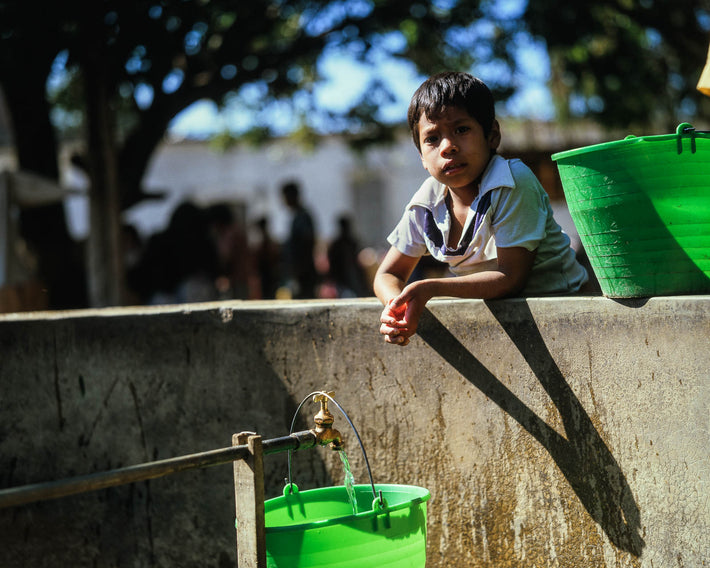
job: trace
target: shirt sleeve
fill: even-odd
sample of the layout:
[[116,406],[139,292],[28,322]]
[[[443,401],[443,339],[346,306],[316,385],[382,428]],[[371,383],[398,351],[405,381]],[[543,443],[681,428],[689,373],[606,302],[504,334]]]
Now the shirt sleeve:
[[546,195],[541,185],[532,172],[526,168],[522,175],[515,175],[515,188],[504,188],[498,192],[498,198],[492,217],[492,231],[497,247],[505,248],[514,247],[523,247],[530,251],[535,250],[546,235],[546,229],[547,216]]
[[408,207],[395,228],[387,238],[387,242],[403,254],[413,257],[421,257],[428,253],[422,229],[424,225],[424,209],[420,207]]

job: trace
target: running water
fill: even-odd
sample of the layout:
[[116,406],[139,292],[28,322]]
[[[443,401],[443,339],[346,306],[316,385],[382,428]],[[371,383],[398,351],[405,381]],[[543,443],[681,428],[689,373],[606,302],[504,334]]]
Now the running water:
[[339,450],[340,458],[343,464],[345,474],[344,477],[344,484],[353,510],[353,514],[357,514],[357,504],[354,487],[355,483],[354,477],[351,471],[349,462],[346,454],[344,450]]

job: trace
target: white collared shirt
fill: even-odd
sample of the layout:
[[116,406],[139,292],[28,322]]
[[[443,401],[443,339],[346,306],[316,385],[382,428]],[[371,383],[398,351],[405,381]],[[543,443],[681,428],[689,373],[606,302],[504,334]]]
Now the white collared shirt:
[[419,257],[430,254],[437,260],[447,264],[454,276],[495,269],[497,265],[497,248],[520,247],[537,252],[531,273],[523,295],[576,292],[588,278],[586,271],[577,261],[569,239],[554,219],[548,196],[531,170],[518,159],[508,160],[494,154],[483,175],[478,194],[472,203],[457,248],[447,247],[451,218],[445,200],[448,188],[433,178],[428,178],[414,195],[398,224],[388,238],[388,242],[404,255]]

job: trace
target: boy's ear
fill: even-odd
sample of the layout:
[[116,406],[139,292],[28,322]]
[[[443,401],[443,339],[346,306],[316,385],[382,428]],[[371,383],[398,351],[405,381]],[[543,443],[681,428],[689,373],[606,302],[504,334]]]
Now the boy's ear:
[[500,126],[497,120],[494,119],[491,129],[488,136],[488,142],[490,150],[496,150],[499,146],[501,141],[501,137]]

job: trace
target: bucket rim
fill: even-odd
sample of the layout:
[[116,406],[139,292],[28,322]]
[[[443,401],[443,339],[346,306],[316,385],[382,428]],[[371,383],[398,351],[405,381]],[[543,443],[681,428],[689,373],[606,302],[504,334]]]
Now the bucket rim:
[[683,127],[690,127],[693,131],[693,137],[696,139],[701,138],[710,139],[710,132],[700,131],[696,131],[687,123],[682,123],[678,127],[675,133],[670,133],[655,135],[650,135],[640,136],[630,135],[623,139],[594,144],[558,152],[551,155],[552,161],[557,161],[583,154],[613,150],[639,143],[658,143],[670,141],[676,141],[684,135]]
[[[374,484],[377,490],[385,490],[394,488],[416,490],[419,494],[413,498],[393,506],[388,506],[381,509],[375,509],[347,515],[303,523],[283,526],[265,527],[265,533],[274,533],[300,531],[316,528],[323,528],[332,525],[341,524],[353,519],[367,519],[425,503],[432,497],[429,490],[420,486],[397,484]],[[345,485],[341,486],[331,486],[300,491],[298,495],[320,492],[327,490],[345,490]],[[370,493],[372,487],[368,484],[354,484],[353,489],[364,489]],[[286,496],[280,496],[266,501],[286,500]]]

